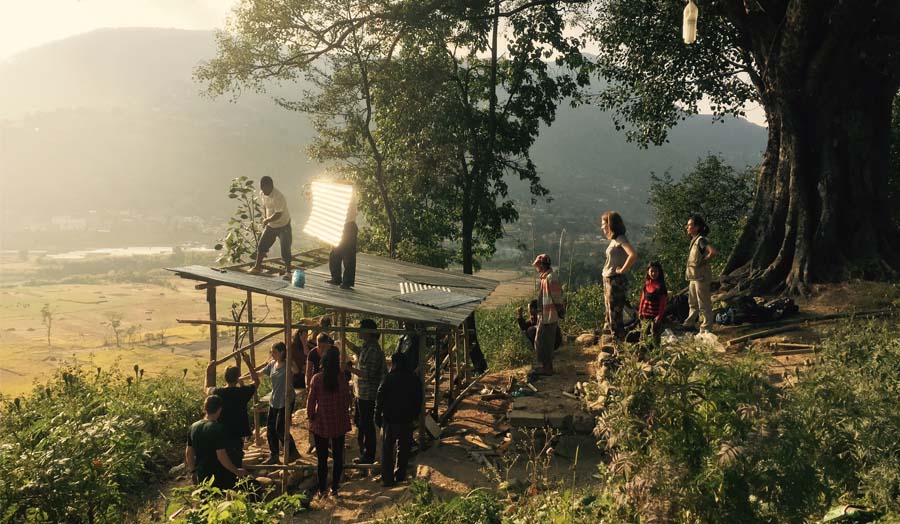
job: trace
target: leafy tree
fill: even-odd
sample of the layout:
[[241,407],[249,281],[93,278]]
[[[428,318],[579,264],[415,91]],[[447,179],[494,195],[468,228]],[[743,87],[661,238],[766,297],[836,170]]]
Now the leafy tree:
[[685,46],[679,39],[683,2],[651,0],[595,0],[584,20],[589,37],[597,44],[596,73],[610,82],[596,99],[603,108],[615,110],[620,127],[628,127],[628,136],[644,145],[664,142],[667,130],[690,114],[698,113],[704,100],[718,116],[742,114],[745,102],[761,104],[768,123],[768,143],[757,180],[757,188],[750,217],[724,269],[726,273],[738,277],[738,288],[761,291],[784,288],[792,292],[805,292],[810,282],[841,279],[866,264],[877,270],[864,272],[868,277],[900,270],[900,235],[890,219],[887,192],[891,100],[900,86],[900,3],[879,1],[727,0],[701,3],[697,43]]
[[[684,228],[689,215],[698,212],[707,222],[711,231],[709,237],[713,245],[723,253],[728,253],[735,245],[746,220],[753,193],[754,176],[751,171],[738,172],[726,164],[718,156],[710,155],[698,161],[693,171],[676,181],[668,172],[660,176],[652,175],[649,203],[655,215],[654,223],[649,227],[650,256],[662,262],[668,283],[673,288],[685,286],[683,275],[689,241]],[[718,273],[725,264],[724,257],[717,257],[712,263],[714,272]]]
[[109,327],[111,328],[114,334],[116,343],[116,347],[121,347],[121,340],[120,340],[122,332],[122,320],[123,316],[120,312],[116,311],[110,311],[105,314],[107,319]]
[[51,347],[51,333],[53,317],[53,311],[52,311],[49,303],[45,303],[41,310],[42,319],[42,323],[46,328],[46,333],[48,345],[48,348]]
[[[301,101],[277,100],[282,106],[314,114],[320,136],[312,151],[316,159],[338,161],[341,171],[355,181],[363,194],[361,204],[372,226],[362,243],[385,242],[388,253],[394,256],[401,245],[413,256],[446,263],[445,242],[458,240],[464,272],[473,272],[479,254],[490,254],[504,224],[517,218],[504,177],[512,174],[528,182],[534,196],[547,195],[527,154],[541,123],[551,123],[557,103],[587,77],[551,76],[545,59],[557,53],[559,63],[577,64],[582,60],[575,40],[563,37],[564,20],[555,5],[571,2],[543,0],[522,3],[496,0],[413,3],[301,0],[277,3],[247,1],[235,10],[228,32],[218,35],[219,55],[197,69],[197,77],[214,96],[250,87],[263,91],[270,80],[292,81],[305,77],[316,85]],[[498,41],[503,19],[508,29],[509,58],[500,58]],[[422,98],[423,90],[436,96]]]
[[232,180],[229,187],[229,198],[237,201],[237,207],[233,216],[229,219],[227,231],[221,242],[214,246],[215,250],[222,251],[215,261],[219,263],[241,263],[245,256],[252,256],[256,253],[263,228],[261,224],[261,218],[262,212],[253,180],[245,176],[240,176]]

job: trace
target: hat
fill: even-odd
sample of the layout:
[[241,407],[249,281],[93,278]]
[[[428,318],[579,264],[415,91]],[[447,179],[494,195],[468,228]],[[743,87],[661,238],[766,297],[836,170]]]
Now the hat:
[[532,263],[531,266],[543,265],[547,267],[551,267],[551,261],[550,257],[546,254],[539,254]]

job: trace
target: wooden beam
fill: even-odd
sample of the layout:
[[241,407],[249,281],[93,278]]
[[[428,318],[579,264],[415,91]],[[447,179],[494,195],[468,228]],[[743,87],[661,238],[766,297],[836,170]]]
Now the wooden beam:
[[746,335],[737,337],[728,341],[726,345],[730,346],[755,339],[791,331],[800,328],[803,324],[834,320],[852,317],[855,318],[873,318],[884,316],[892,315],[898,311],[891,308],[885,308],[883,309],[832,314],[809,318],[796,319],[785,322],[782,326],[764,330]]
[[[418,332],[414,330],[410,330],[389,328],[379,328],[373,329],[353,327],[345,327],[346,333],[375,333],[385,335],[390,334],[394,335],[413,334]],[[227,321],[221,320],[216,322],[217,326],[228,327],[242,327],[269,328],[282,328],[284,324],[278,323],[256,323]],[[316,325],[310,325],[299,323],[294,323],[291,328],[302,328],[312,332],[325,332],[334,331],[336,323],[328,328],[323,328]],[[196,319],[176,319],[177,323],[197,325],[210,325],[211,321]],[[439,331],[436,328],[425,332],[431,334],[435,334]]]
[[[209,286],[206,290],[209,313],[209,329],[210,335],[209,356],[209,360],[213,361],[217,360],[217,350],[218,346],[217,331],[217,322],[216,317],[217,313],[216,302],[216,286]],[[216,371],[215,366],[207,368],[206,386],[216,386]]]
[[231,358],[237,356],[246,351],[254,348],[263,342],[273,337],[282,333],[284,329],[279,329],[270,333],[269,333],[257,340],[246,345],[223,357],[215,361],[217,366],[218,365],[225,362]]
[[[434,344],[434,354],[435,368],[433,380],[434,384],[434,400],[432,409],[432,413],[435,418],[439,417],[438,408],[439,410],[440,392],[440,387],[441,373],[444,362],[440,357],[438,344]],[[422,341],[424,341],[424,333],[422,336]],[[422,355],[421,348],[420,346],[420,355]]]
[[[284,393],[284,423],[283,460],[282,464],[286,466],[288,463],[289,453],[289,442],[291,441],[292,417],[292,406],[288,403],[289,391],[293,392],[292,353],[290,349],[292,325],[292,307],[290,299],[282,299],[283,312],[285,352]],[[285,474],[282,478],[282,493],[287,493],[287,477]]]
[[469,392],[475,385],[480,383],[481,379],[488,373],[485,373],[478,376],[463,389],[441,418],[439,422],[443,425],[451,417],[453,412],[457,409],[459,405]]
[[[422,386],[422,399],[420,407],[419,420],[419,449],[423,451],[426,443],[426,437],[427,433],[425,423],[425,407],[426,403],[425,396],[425,369],[426,355],[425,335],[424,331],[419,331],[419,357],[420,361],[419,372],[419,379]],[[438,360],[436,350],[437,345],[435,345],[435,362],[438,367],[437,360]]]
[[[252,325],[253,323],[253,307],[252,292],[247,290],[246,297],[247,314],[248,322],[251,326],[248,326],[248,337],[249,343],[253,345],[250,348],[250,364],[253,369],[256,369],[256,344],[254,344],[255,338],[255,329]],[[261,444],[260,431],[260,415],[258,410],[253,410],[254,420],[254,441],[257,445]],[[254,391],[254,405],[259,402],[258,387]]]

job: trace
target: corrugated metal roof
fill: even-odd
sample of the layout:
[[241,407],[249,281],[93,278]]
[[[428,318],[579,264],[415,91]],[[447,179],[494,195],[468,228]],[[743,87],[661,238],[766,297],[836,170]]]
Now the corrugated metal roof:
[[426,306],[438,309],[444,309],[472,302],[480,302],[481,299],[474,297],[439,289],[425,289],[418,291],[398,296],[397,298],[402,301]]
[[[307,302],[346,311],[396,319],[449,326],[459,326],[494,289],[498,283],[492,280],[384,258],[366,254],[358,254],[355,289],[344,290],[324,282],[331,277],[327,263],[306,271],[306,283],[304,288],[295,288],[280,277],[248,274],[242,271],[218,269],[197,265],[169,269],[181,277],[237,288],[271,296]],[[440,309],[402,301],[396,293],[403,282],[410,280],[403,275],[414,274],[418,280],[428,279],[439,285],[441,277],[446,277],[465,289],[465,295],[473,297],[475,301]]]
[[399,284],[400,290],[400,294],[402,295],[428,289],[439,289],[446,292],[452,292],[449,288],[445,287],[431,286],[421,284],[413,282],[402,282]]

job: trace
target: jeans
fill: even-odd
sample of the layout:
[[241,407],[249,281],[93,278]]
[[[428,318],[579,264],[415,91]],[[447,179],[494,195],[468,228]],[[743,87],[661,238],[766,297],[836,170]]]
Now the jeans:
[[[268,412],[267,421],[267,438],[271,457],[277,458],[279,454],[280,443],[284,441],[285,435],[285,426],[286,418],[289,414],[286,415],[285,408],[276,408],[270,407]],[[288,446],[287,455],[299,456],[292,436],[288,432]]]
[[328,438],[313,434],[315,442],[317,459],[318,489],[319,493],[325,493],[327,486],[327,476],[328,472],[327,461],[329,453],[329,443],[331,447],[333,463],[332,474],[332,484],[331,493],[336,494],[340,484],[343,468],[343,456],[345,437],[344,435],[334,438]]
[[374,463],[376,454],[376,427],[374,422],[375,400],[356,399],[356,407],[355,420],[357,427],[357,435],[360,452],[360,458],[363,463]]
[[[412,423],[389,423],[385,421],[383,429],[382,454],[382,481],[386,483],[401,482],[405,479],[413,437]],[[397,468],[394,472],[395,454],[395,446],[397,450]]]
[[281,255],[287,267],[289,267],[292,256],[291,252],[292,242],[292,230],[291,223],[289,222],[285,226],[277,227],[266,226],[260,238],[257,253],[265,257],[269,250],[274,244],[276,238],[279,239]]
[[[345,224],[340,244],[332,248],[329,257],[329,265],[332,281],[352,287],[355,283],[358,228],[356,222],[350,222]],[[343,263],[343,276],[340,270]]]

